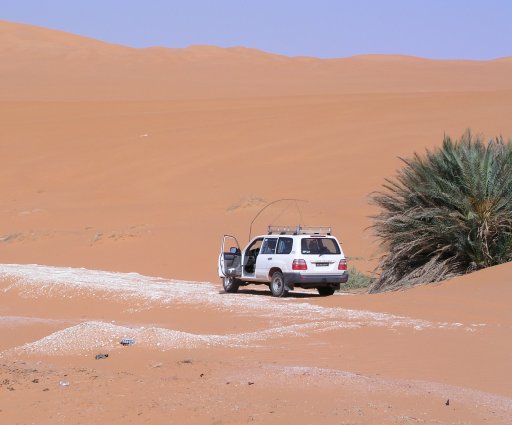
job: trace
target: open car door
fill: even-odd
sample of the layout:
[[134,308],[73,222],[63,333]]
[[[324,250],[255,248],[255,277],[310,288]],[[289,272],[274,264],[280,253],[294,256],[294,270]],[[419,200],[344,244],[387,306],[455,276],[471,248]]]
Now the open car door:
[[242,272],[242,263],[241,258],[242,256],[239,244],[236,238],[230,235],[224,235],[222,239],[218,265],[218,271],[219,277],[240,277]]

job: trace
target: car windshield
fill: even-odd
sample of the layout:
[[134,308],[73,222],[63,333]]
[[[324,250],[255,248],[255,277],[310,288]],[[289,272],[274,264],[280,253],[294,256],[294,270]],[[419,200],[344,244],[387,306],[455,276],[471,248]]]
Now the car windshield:
[[340,254],[340,249],[338,244],[336,240],[332,238],[303,238],[301,241],[301,250],[302,254],[318,255],[322,255],[331,254],[331,255]]

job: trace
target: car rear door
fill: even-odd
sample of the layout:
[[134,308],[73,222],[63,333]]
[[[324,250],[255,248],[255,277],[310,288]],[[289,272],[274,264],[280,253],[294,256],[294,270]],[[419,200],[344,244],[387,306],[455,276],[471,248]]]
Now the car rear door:
[[334,274],[338,273],[338,265],[342,255],[339,245],[336,239],[331,237],[316,236],[302,238],[300,247],[301,257],[306,260],[307,267],[307,271],[303,271],[304,274]]
[[266,237],[263,242],[261,249],[256,262],[256,279],[261,280],[269,281],[269,271],[273,264],[276,248],[278,238],[274,236],[275,237]]

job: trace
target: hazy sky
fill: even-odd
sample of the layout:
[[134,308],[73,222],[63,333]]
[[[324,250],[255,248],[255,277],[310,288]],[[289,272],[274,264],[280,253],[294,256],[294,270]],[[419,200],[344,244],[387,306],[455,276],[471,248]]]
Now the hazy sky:
[[0,19],[33,24],[58,29],[107,41],[137,47],[158,45],[169,47],[185,47],[192,44],[209,44],[227,47],[240,45],[288,55],[302,55],[322,57],[339,57],[370,53],[405,54],[432,58],[487,59],[512,55],[512,0],[193,0],[0,0]]

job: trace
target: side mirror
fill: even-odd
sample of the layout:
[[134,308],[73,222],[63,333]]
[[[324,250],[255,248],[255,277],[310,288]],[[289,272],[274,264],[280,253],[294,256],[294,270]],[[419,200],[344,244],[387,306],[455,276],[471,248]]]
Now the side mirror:
[[230,249],[230,253],[233,254],[239,254],[240,252],[240,250],[236,247],[231,247]]

